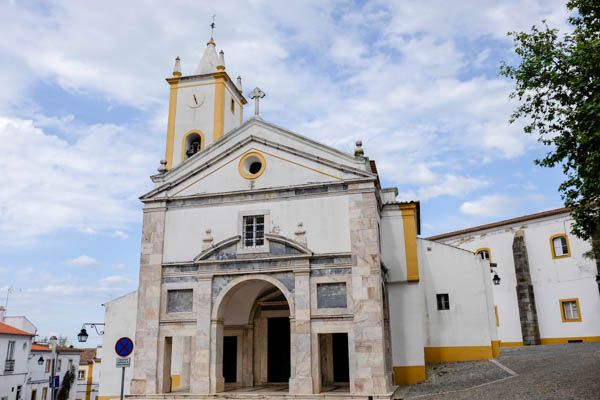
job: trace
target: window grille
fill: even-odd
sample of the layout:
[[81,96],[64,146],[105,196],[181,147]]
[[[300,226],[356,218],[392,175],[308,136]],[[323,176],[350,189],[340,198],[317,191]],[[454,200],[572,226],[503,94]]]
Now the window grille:
[[244,247],[249,248],[253,248],[262,247],[264,244],[264,215],[258,215],[254,216],[245,216],[243,220],[243,241]]

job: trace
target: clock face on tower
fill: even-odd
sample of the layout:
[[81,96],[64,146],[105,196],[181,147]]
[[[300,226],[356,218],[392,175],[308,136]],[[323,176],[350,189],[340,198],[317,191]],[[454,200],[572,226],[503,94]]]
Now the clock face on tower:
[[198,108],[202,106],[205,100],[205,95],[200,93],[194,92],[189,95],[188,102],[188,104],[190,108]]

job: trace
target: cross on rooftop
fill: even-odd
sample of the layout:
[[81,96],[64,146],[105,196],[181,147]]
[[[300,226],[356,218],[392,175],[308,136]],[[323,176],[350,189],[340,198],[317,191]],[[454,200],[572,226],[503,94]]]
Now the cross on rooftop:
[[255,110],[254,115],[257,116],[259,115],[259,103],[260,99],[265,97],[266,94],[259,88],[255,87],[250,94],[249,97],[255,101]]

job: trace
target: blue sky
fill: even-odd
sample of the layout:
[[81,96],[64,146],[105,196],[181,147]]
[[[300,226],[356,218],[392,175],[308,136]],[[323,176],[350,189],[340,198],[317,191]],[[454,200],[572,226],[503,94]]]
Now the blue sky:
[[154,173],[164,152],[168,87],[163,78],[169,76],[175,56],[181,56],[184,75],[194,72],[208,38],[210,17],[216,13],[216,46],[225,51],[227,70],[231,76],[241,75],[246,89],[259,85],[268,95],[260,106],[264,119],[351,153],[355,141],[362,138],[366,155],[377,161],[383,185],[399,187],[399,198],[421,200],[423,236],[561,206],[557,188],[563,176],[560,170],[541,169],[532,162],[547,151],[508,120],[515,103],[507,99],[513,84],[497,75],[501,61],[515,62],[508,31],[524,30],[544,19],[559,29],[567,29],[564,1],[547,0],[465,1],[326,1],[268,2],[264,0],[208,2],[106,2],[34,2],[7,1],[0,3],[0,86],[0,179],[0,298],[4,304],[9,286],[15,288],[8,301],[9,315],[25,315],[37,325],[41,335],[60,334],[74,339],[82,323],[103,321],[102,303],[137,288],[141,209],[138,197],[152,186],[148,176]]

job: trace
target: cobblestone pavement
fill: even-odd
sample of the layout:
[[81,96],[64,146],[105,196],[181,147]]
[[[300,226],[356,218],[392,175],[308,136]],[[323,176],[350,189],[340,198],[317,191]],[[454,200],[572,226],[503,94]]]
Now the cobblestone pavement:
[[[490,362],[478,362],[443,364],[436,369],[428,369],[428,379],[425,383],[402,388],[395,394],[398,399],[419,397],[427,400],[492,399],[512,400],[587,399],[600,399],[600,343],[579,343],[562,345],[530,346],[514,348],[502,348],[502,354],[498,361],[519,375],[512,376]],[[496,374],[491,367],[501,371]],[[440,375],[440,370],[445,372]]]

